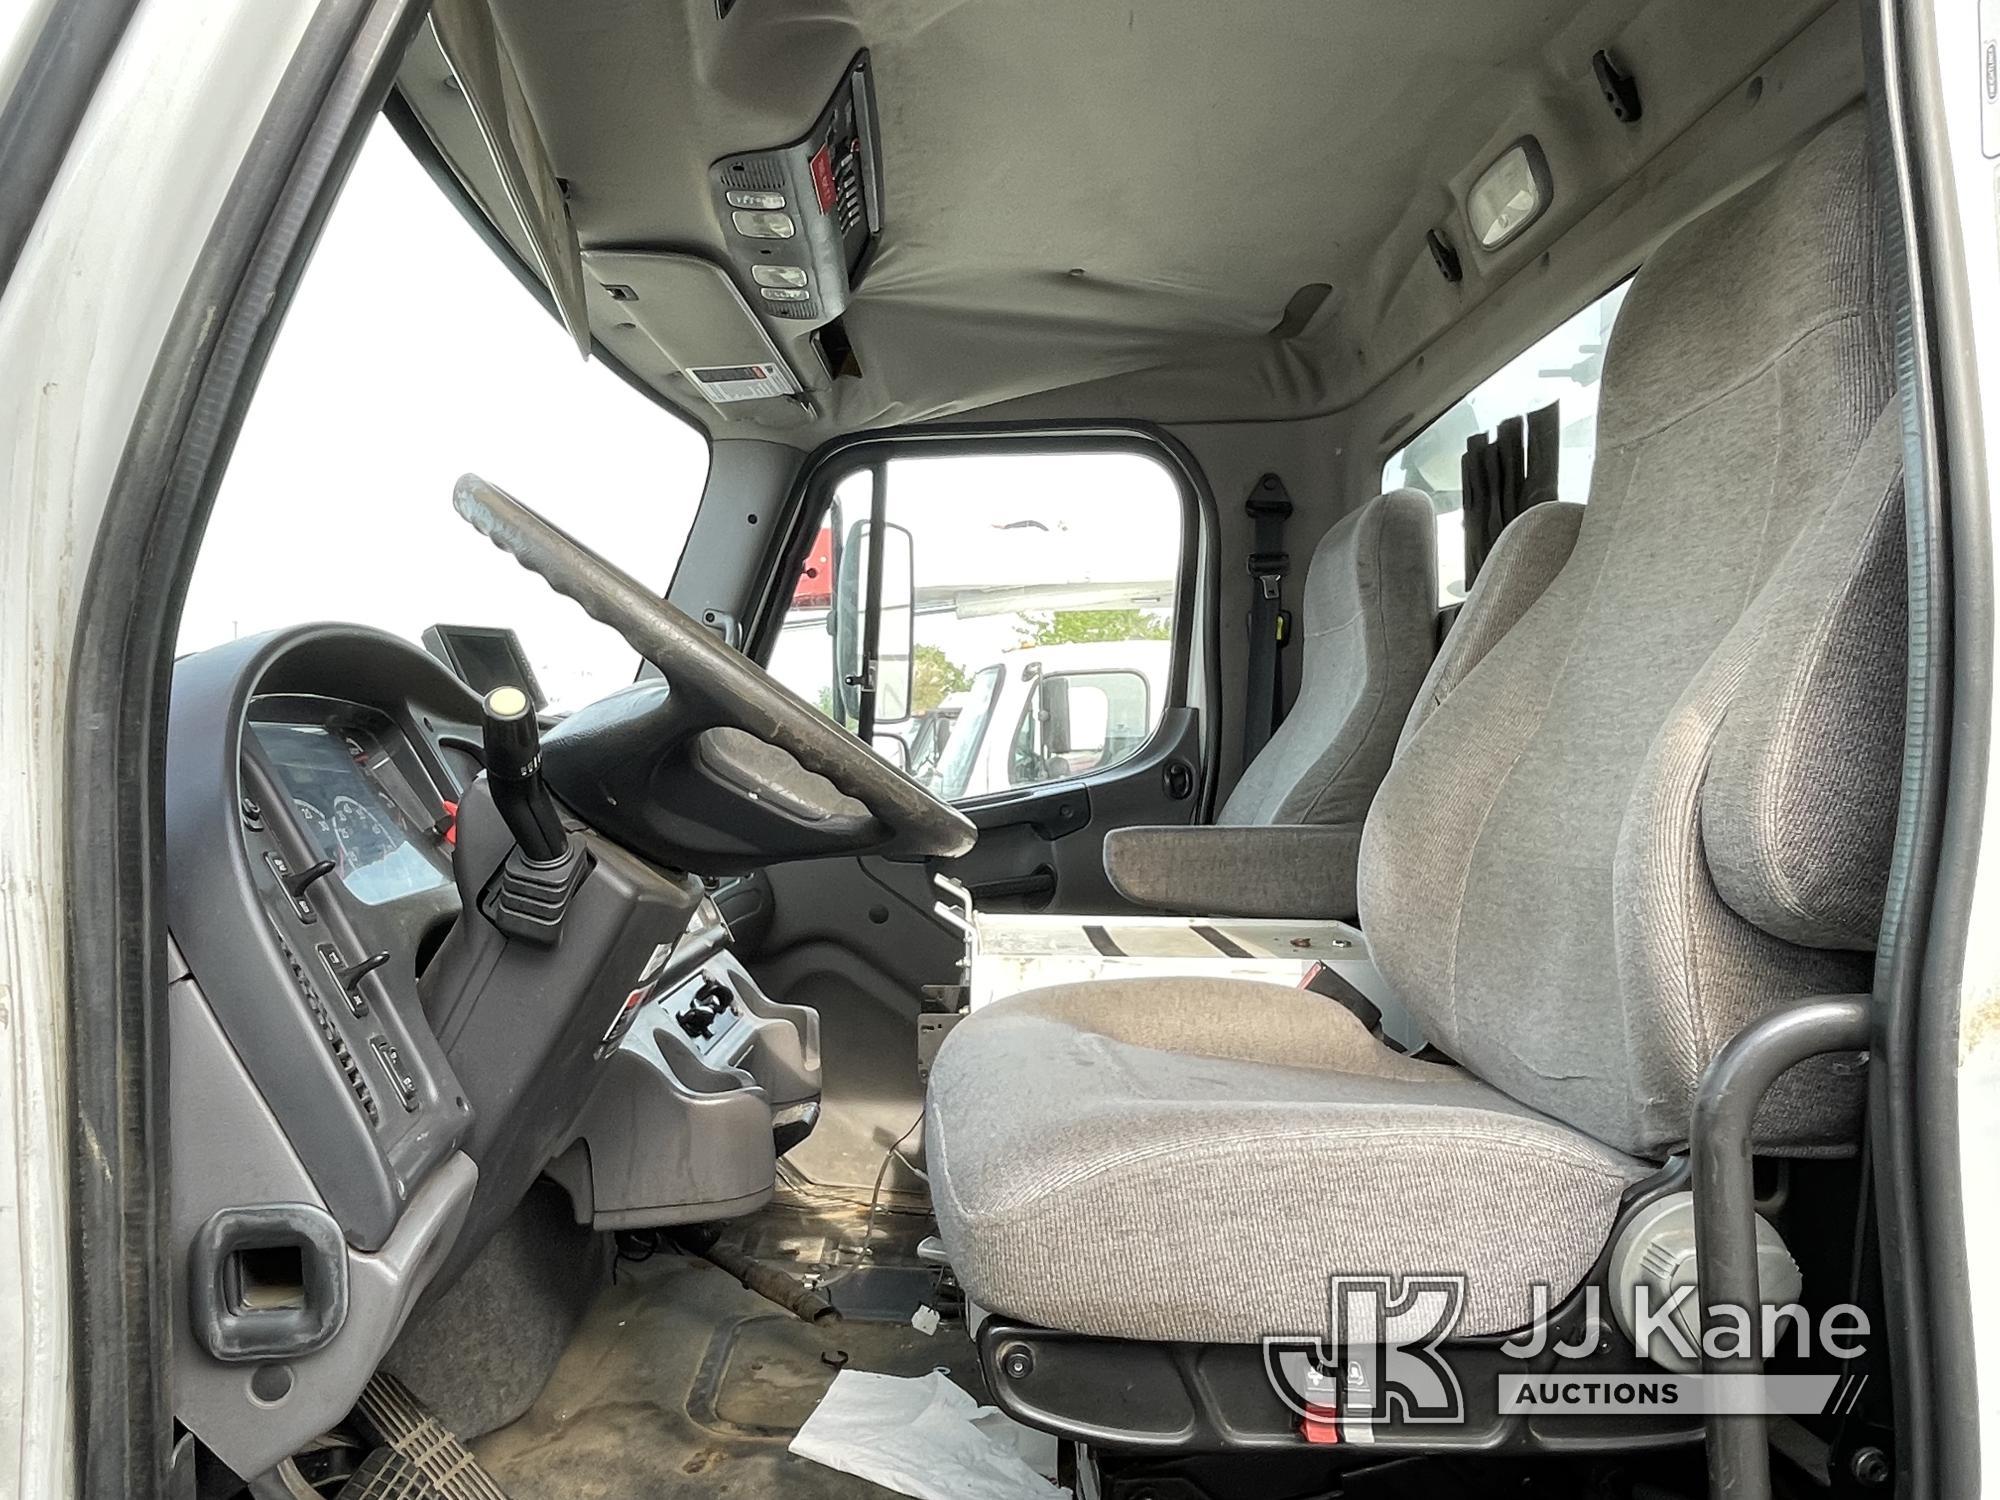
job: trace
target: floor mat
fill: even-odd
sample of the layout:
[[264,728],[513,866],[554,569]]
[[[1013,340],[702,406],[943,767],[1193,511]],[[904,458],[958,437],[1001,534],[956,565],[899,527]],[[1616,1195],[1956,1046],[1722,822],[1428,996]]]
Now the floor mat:
[[909,1325],[904,1307],[929,1280],[912,1257],[923,1221],[899,1215],[879,1219],[870,1257],[859,1258],[859,1220],[849,1213],[773,1210],[728,1231],[750,1254],[820,1278],[844,1317],[824,1325],[807,1324],[764,1299],[709,1262],[668,1251],[618,1268],[618,1282],[594,1303],[538,1400],[520,1420],[474,1443],[474,1452],[514,1500],[672,1500],[682,1497],[797,1497],[801,1500],[874,1500],[890,1492],[788,1453],[785,1447],[841,1368],[915,1376],[940,1367],[981,1401],[986,1399],[972,1343],[955,1317],[928,1337]]

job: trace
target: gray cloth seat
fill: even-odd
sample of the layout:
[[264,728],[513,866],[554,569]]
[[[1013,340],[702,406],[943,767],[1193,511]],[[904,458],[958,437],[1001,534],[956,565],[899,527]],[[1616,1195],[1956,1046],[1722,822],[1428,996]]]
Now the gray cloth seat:
[[[1359,905],[1373,960],[1428,1036],[1463,1067],[1438,1071],[1382,1049],[1330,1005],[1277,986],[1124,981],[1033,993],[987,1006],[953,1030],[931,1072],[927,1137],[940,1229],[970,1296],[993,1311],[1089,1334],[1252,1342],[1298,1321],[1329,1274],[1465,1273],[1471,1280],[1465,1334],[1517,1326],[1530,1281],[1566,1293],[1604,1246],[1622,1187],[1684,1144],[1702,1070],[1739,1029],[1798,997],[1866,990],[1888,875],[1900,781],[1907,618],[1900,431],[1882,322],[1864,129],[1850,113],[1771,175],[1669,239],[1635,279],[1607,352],[1592,491],[1571,543],[1522,541],[1522,557],[1561,558],[1542,588],[1479,580],[1460,620],[1470,658],[1433,681],[1372,807],[1362,842]],[[1856,1139],[1861,1073],[1850,1057],[1805,1064],[1782,1078],[1758,1116],[1757,1149],[1778,1155],[1842,1152]]]
[[1374,497],[1337,522],[1316,545],[1302,591],[1302,661],[1299,693],[1291,711],[1233,788],[1211,827],[1146,826],[1116,830],[1107,837],[1104,858],[1107,878],[1127,900],[1161,909],[1202,914],[1352,918],[1361,831],[1377,789],[1389,766],[1402,725],[1431,664],[1436,640],[1436,526],[1432,501],[1418,490],[1399,490]]
[[962,1023],[936,1063],[926,1150],[938,1223],[959,1277],[982,1305],[1043,1325],[1115,1336],[1229,1342],[1325,1328],[1329,1272],[1458,1267],[1475,1235],[1464,1332],[1503,1331],[1529,1322],[1531,1284],[1571,1287],[1587,1272],[1623,1190],[1650,1167],[1580,1136],[1449,1065],[1414,1060],[1383,1047],[1344,1006],[1314,993],[1238,979],[1105,980],[1036,991],[991,1006]]

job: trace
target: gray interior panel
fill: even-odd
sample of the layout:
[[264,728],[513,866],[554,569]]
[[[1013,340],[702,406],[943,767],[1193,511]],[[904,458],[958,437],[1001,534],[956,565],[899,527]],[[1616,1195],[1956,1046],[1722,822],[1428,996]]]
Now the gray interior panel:
[[[174,1319],[173,1382],[176,1416],[234,1470],[245,1475],[260,1474],[347,1414],[437,1270],[464,1220],[478,1173],[468,1157],[454,1152],[413,1192],[398,1224],[377,1253],[347,1252],[348,1307],[340,1329],[323,1349],[293,1360],[223,1363],[205,1352],[185,1311]],[[169,988],[172,1065],[173,1254],[177,1306],[189,1307],[186,1251],[201,1229],[218,1211],[249,1205],[302,1204],[325,1209],[309,1177],[224,1035],[193,977],[180,977]]]

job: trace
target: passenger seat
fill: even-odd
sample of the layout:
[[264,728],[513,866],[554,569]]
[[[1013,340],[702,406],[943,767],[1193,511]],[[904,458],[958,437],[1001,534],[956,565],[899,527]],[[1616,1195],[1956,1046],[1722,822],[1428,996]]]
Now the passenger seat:
[[1298,920],[1354,920],[1360,831],[1399,745],[1523,613],[1563,566],[1578,533],[1581,506],[1551,503],[1532,507],[1501,535],[1473,590],[1488,603],[1433,656],[1437,622],[1436,528],[1432,502],[1418,490],[1402,489],[1376,497],[1336,524],[1316,548],[1306,579],[1303,681],[1295,708],[1236,785],[1213,826],[1143,826],[1113,831],[1105,840],[1105,869],[1114,889],[1134,903],[1177,913]]

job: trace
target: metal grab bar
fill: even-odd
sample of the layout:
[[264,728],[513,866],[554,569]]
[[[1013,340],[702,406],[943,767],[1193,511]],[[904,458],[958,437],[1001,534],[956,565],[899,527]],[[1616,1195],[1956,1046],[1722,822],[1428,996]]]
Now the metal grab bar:
[[[1776,1011],[1747,1027],[1727,1044],[1704,1072],[1693,1111],[1691,1149],[1700,1296],[1704,1308],[1727,1306],[1742,1309],[1756,1327],[1760,1309],[1752,1141],[1752,1127],[1760,1104],[1779,1076],[1797,1063],[1826,1053],[1866,1049],[1870,1040],[1871,999],[1866,995],[1810,998]],[[1706,1418],[1709,1491],[1712,1500],[1771,1500],[1771,1482],[1767,1424],[1765,1416],[1712,1413]],[[1763,1358],[1753,1339],[1746,1354],[1718,1359],[1703,1351],[1704,1373],[1762,1374]]]

